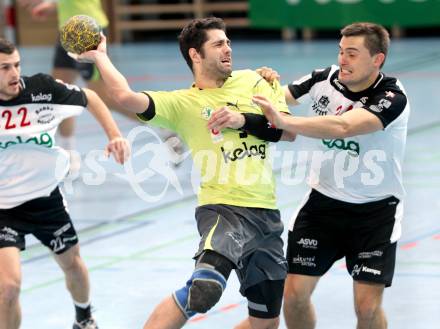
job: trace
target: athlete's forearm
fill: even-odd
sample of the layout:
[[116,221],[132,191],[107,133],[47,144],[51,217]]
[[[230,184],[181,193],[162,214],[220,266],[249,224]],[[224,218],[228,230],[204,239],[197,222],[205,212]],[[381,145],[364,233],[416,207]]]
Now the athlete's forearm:
[[97,56],[95,63],[107,88],[108,88],[109,93],[114,100],[120,107],[125,109],[130,112],[141,113],[147,109],[149,104],[149,100],[147,96],[141,93],[134,92],[130,87],[126,79],[116,68],[110,60],[107,54],[102,53]]
[[284,118],[283,122],[280,126],[284,129],[302,135],[315,138],[322,138],[326,139],[331,138],[344,138],[371,133],[381,130],[384,128],[381,120],[375,115],[364,109],[360,108],[351,110],[340,115],[332,115],[313,117],[296,117]]
[[285,141],[292,142],[296,140],[297,134],[295,133],[283,130],[282,133],[280,140],[281,141]]
[[313,138],[343,138],[348,137],[349,131],[349,125],[346,120],[345,120],[339,116],[311,117],[313,118],[303,117],[295,117],[293,116],[289,117],[283,117],[282,124],[280,128],[286,131]]

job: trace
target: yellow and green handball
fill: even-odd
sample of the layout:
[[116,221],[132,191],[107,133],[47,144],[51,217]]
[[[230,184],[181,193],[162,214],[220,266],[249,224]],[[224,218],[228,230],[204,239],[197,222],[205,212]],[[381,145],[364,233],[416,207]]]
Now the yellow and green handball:
[[60,41],[63,48],[68,52],[79,54],[87,51],[96,49],[101,40],[101,29],[97,22],[93,18],[86,15],[76,15],[67,20],[65,24],[61,27],[60,34]]

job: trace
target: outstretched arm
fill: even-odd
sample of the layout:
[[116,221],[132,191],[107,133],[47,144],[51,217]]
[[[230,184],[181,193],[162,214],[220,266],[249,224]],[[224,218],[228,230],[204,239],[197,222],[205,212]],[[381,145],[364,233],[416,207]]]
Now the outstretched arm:
[[264,96],[254,96],[253,101],[260,106],[269,122],[276,126],[277,128],[302,135],[315,138],[344,138],[352,136],[366,134],[383,129],[383,125],[379,118],[366,110],[361,108],[355,109],[338,116],[333,115],[314,117],[303,117],[285,116],[281,115],[271,103]]
[[107,55],[106,38],[102,33],[101,36],[101,41],[97,49],[86,52],[80,55],[70,54],[69,55],[79,62],[88,62],[95,63],[107,88],[109,93],[113,99],[120,107],[125,108],[128,112],[137,113],[142,113],[146,111],[149,105],[149,98],[143,93],[134,92],[130,87],[126,79],[115,67]]
[[100,99],[94,91],[84,88],[84,91],[87,97],[89,110],[103,128],[109,140],[109,142],[105,149],[107,155],[113,154],[116,162],[122,164],[127,160],[130,154],[130,147],[127,140],[123,138],[121,133],[104,102]]

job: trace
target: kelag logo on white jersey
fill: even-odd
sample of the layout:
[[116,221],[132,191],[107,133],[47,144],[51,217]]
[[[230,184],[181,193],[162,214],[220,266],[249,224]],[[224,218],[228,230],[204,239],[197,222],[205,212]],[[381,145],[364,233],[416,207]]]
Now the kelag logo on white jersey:
[[43,133],[39,135],[27,138],[22,138],[22,136],[16,136],[7,141],[4,141],[0,142],[0,149],[6,149],[11,146],[21,144],[34,144],[50,148],[53,146],[53,141],[51,137],[48,133]]
[[353,156],[359,156],[360,152],[360,147],[358,143],[354,141],[346,141],[343,139],[322,139],[322,143],[328,147],[330,149],[334,148],[348,151],[349,154]]

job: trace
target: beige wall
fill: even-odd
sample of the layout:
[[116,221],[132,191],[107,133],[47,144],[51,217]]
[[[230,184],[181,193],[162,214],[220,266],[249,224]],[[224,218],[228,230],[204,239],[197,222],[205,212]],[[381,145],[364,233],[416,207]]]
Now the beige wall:
[[[52,45],[55,43],[58,36],[58,31],[56,13],[46,21],[42,22],[34,21],[28,12],[17,4],[16,5],[16,33],[17,43],[20,45],[28,46],[37,45]],[[104,10],[106,11],[110,21],[110,27],[108,33],[110,33],[109,38],[110,42],[112,39],[112,26],[111,17],[112,19],[111,10],[112,7],[111,0],[102,0]],[[0,4],[3,2],[0,0]],[[1,21],[0,26],[1,28]]]
[[51,45],[55,44],[57,37],[58,32],[57,29],[57,24],[56,13],[52,16],[46,21],[41,22],[33,20],[29,13],[24,9],[17,6],[16,9],[16,33],[17,43],[21,46],[44,45]]

